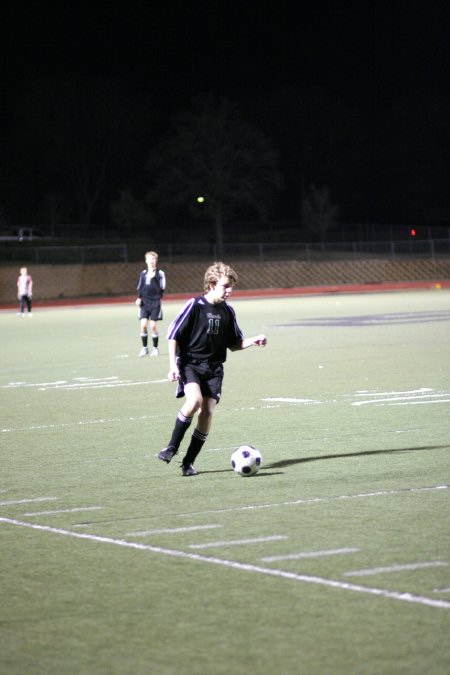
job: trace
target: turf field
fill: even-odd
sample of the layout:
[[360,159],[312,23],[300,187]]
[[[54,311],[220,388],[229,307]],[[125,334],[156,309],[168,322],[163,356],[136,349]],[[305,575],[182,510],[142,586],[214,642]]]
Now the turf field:
[[[166,466],[154,456],[166,444],[180,403],[174,397],[175,385],[165,380],[168,367],[165,339],[158,358],[138,359],[140,345],[136,307],[125,305],[44,309],[23,320],[10,311],[0,313],[1,349],[1,476],[0,480],[1,612],[0,674],[9,675],[124,675],[341,675],[443,675],[449,673],[450,583],[449,509],[450,495],[450,290],[232,301],[245,334],[266,333],[269,346],[228,355],[222,400],[216,411],[212,431],[197,463],[198,477],[182,477],[177,460]],[[262,451],[265,466],[252,479],[234,475],[228,461],[235,447],[250,442]],[[180,302],[165,302],[161,334],[181,306]]]

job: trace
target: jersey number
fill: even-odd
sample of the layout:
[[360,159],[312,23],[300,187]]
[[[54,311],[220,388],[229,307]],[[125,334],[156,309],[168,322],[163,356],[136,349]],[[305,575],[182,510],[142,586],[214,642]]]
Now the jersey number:
[[219,335],[220,319],[210,319],[212,318],[208,319],[208,334]]

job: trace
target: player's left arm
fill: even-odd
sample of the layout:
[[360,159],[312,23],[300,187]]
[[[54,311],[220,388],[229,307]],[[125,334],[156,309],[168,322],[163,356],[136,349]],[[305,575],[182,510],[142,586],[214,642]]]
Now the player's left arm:
[[260,335],[255,336],[248,338],[244,338],[240,340],[230,347],[230,351],[237,351],[245,349],[249,347],[256,346],[265,347],[267,343],[267,339],[265,335],[260,334]]
[[266,347],[267,342],[266,336],[262,334],[247,338],[245,338],[242,331],[238,325],[235,313],[233,308],[227,305],[232,321],[232,326],[231,331],[235,335],[229,341],[229,349],[232,351],[237,351],[245,349],[252,346]]

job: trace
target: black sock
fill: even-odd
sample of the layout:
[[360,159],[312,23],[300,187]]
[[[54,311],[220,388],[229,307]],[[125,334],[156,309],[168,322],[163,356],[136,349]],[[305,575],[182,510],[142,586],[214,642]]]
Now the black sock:
[[152,337],[153,346],[154,348],[158,348],[159,335],[157,334],[153,334]]
[[148,337],[147,333],[141,333],[141,336],[142,344],[144,348],[147,347],[148,341]]
[[177,416],[174,428],[168,446],[173,448],[178,449],[182,441],[184,436],[190,425],[192,421],[192,417],[187,417],[180,411]]
[[203,446],[207,438],[208,434],[204,434],[196,429],[193,432],[190,443],[185,456],[182,462],[183,466],[187,466],[194,463],[195,460]]

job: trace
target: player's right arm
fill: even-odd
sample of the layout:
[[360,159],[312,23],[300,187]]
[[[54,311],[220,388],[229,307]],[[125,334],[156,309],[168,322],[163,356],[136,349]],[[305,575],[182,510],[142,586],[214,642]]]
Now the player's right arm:
[[140,273],[140,274],[137,286],[138,297],[135,301],[135,305],[139,307],[141,307],[143,303],[142,298],[142,293],[145,283],[145,271],[144,271]]
[[188,323],[191,315],[191,312],[195,306],[195,298],[191,298],[185,305],[169,326],[167,334],[169,358],[169,370],[168,377],[170,381],[175,381],[179,379],[179,369],[177,363],[177,359],[178,343],[180,339],[180,335]]
[[168,380],[173,381],[178,380],[179,376],[179,371],[177,363],[177,341],[174,339],[168,339],[169,366]]

